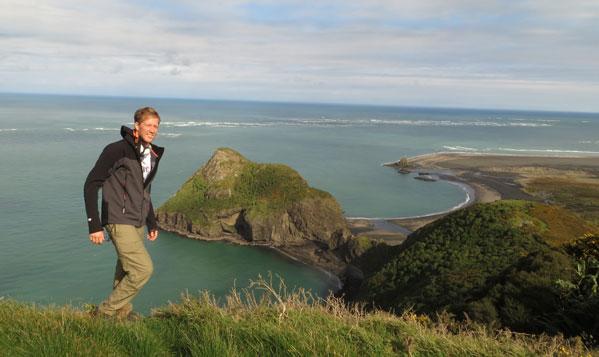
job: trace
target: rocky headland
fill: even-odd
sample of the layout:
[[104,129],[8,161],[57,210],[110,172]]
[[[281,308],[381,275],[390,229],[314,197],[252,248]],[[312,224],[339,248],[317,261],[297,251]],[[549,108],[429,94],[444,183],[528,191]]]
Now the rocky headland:
[[293,258],[339,275],[343,273],[352,254],[351,234],[339,204],[331,194],[311,187],[296,171],[285,165],[252,162],[231,148],[218,148],[210,159],[185,182],[176,194],[164,203],[156,212],[160,228],[191,238],[205,240],[224,240],[239,244],[267,246],[272,247]]

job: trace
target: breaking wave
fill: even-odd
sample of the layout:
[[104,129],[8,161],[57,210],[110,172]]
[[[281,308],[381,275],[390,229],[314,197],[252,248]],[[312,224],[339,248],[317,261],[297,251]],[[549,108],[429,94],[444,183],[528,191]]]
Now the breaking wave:
[[303,119],[293,118],[282,120],[266,120],[251,122],[221,121],[167,121],[162,123],[161,126],[172,127],[204,127],[227,128],[256,127],[291,126],[318,127],[344,127],[385,126],[387,125],[400,126],[441,127],[551,127],[555,121],[551,120],[532,120],[534,121],[511,120],[506,122],[496,121],[482,121],[484,120],[470,121],[438,120],[401,120],[367,119],[343,119],[325,118]]
[[[487,153],[510,152],[533,153],[562,154],[599,154],[599,151],[576,150],[566,149],[531,149],[511,148],[507,147],[489,148],[480,149],[461,146],[446,146],[448,145],[442,147],[448,151],[465,152],[476,152]],[[595,142],[599,144],[599,141]]]
[[66,127],[65,130],[71,132],[77,132],[96,131],[120,131],[120,128],[105,128],[101,127],[89,128],[74,128]]

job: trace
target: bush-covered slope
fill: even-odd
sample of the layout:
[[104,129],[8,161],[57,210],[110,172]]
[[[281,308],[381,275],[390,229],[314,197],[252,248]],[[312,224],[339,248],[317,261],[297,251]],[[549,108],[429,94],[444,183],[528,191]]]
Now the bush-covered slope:
[[445,310],[462,317],[466,313],[470,318],[511,327],[519,331],[578,332],[575,328],[570,331],[562,315],[564,308],[562,293],[556,281],[572,281],[575,277],[575,260],[561,247],[594,228],[576,216],[561,208],[523,201],[500,201],[487,204],[478,204],[451,214],[414,232],[402,246],[387,248],[376,247],[363,255],[355,262],[365,273],[365,280],[353,297],[386,309],[402,311],[408,307],[423,313],[433,313]]

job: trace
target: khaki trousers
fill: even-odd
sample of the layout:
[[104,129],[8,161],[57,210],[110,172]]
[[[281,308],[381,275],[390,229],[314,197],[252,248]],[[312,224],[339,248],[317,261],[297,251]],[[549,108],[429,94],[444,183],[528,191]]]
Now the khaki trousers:
[[101,313],[112,316],[117,315],[126,315],[132,310],[132,306],[131,302],[145,284],[149,279],[153,271],[153,263],[144,245],[144,227],[135,227],[131,225],[119,224],[107,224],[106,228],[116,249],[117,259],[112,292],[100,305],[98,309]]

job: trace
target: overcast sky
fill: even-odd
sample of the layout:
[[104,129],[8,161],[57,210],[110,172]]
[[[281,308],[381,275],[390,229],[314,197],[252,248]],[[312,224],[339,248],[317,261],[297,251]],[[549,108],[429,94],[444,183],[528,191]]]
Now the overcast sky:
[[44,1],[0,0],[0,92],[18,92],[256,100],[273,101],[358,103],[415,106],[565,110],[599,112],[599,0],[482,1],[432,0],[402,1],[367,0],[317,1],[260,1],[50,0]]

